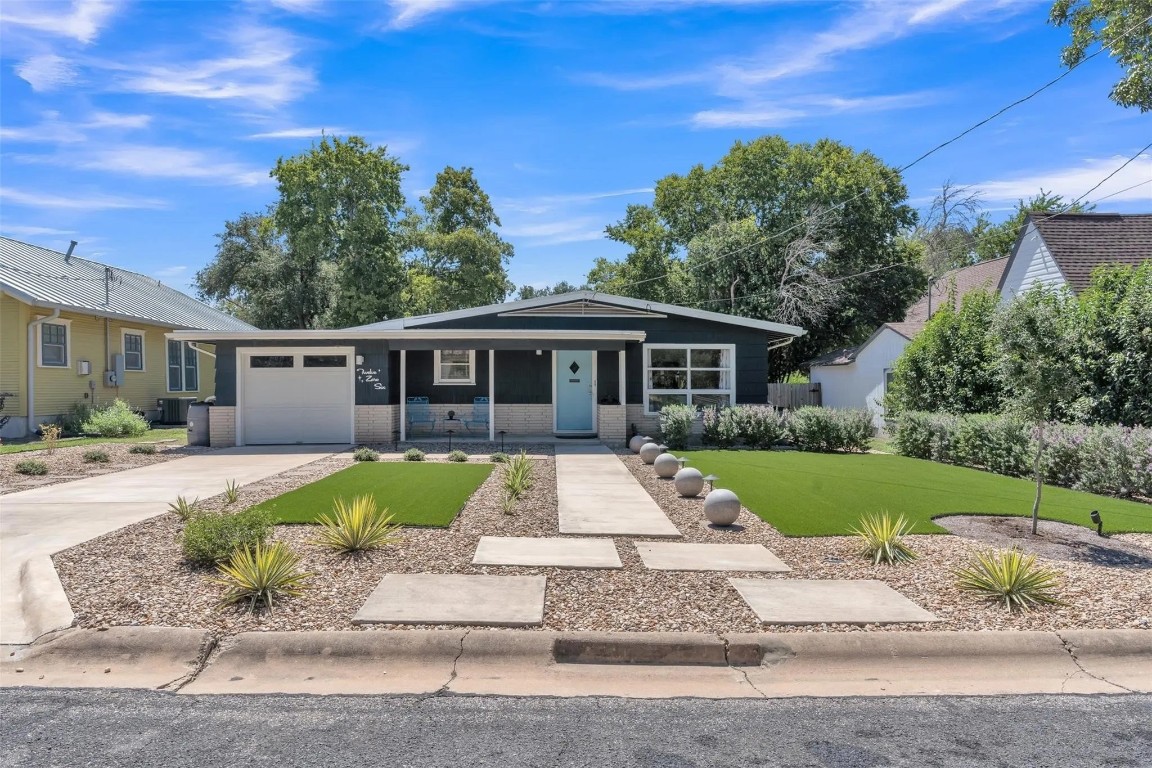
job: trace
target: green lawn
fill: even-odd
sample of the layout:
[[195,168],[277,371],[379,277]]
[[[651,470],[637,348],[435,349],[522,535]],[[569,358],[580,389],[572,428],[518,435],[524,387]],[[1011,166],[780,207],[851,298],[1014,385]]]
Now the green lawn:
[[[187,429],[183,427],[151,429],[142,435],[135,437],[113,438],[91,437],[64,438],[59,441],[59,448],[76,447],[96,444],[115,443],[132,443],[153,442],[163,440],[176,440],[179,445],[185,445],[187,441]],[[0,455],[7,454],[41,450],[46,449],[39,437],[26,442],[7,442],[0,446]]]
[[494,467],[490,464],[420,463],[414,462],[362,462],[260,504],[273,511],[278,523],[315,523],[319,515],[331,512],[335,497],[351,498],[366,494],[374,495],[379,506],[387,507],[394,516],[394,522],[405,525],[444,527],[449,526],[467,500],[485,480]]
[[[931,521],[933,517],[954,514],[978,514],[1030,516],[1035,487],[1031,481],[896,455],[868,454],[822,454],[786,451],[697,451],[687,453],[691,466],[718,477],[717,486],[734,490],[747,508],[788,536],[846,535],[862,514],[883,511],[904,515],[913,525],[913,533],[937,533],[945,530]],[[1108,532],[1152,532],[1152,506],[1050,486],[1044,486],[1040,517],[1091,527],[1089,511],[1099,509]]]

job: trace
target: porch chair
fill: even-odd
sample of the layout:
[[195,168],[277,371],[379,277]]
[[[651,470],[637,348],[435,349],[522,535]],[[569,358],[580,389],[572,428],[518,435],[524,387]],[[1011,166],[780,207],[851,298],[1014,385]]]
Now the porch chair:
[[473,406],[471,413],[464,416],[462,420],[467,430],[471,432],[474,425],[481,427],[486,433],[489,428],[489,409],[490,399],[486,396],[474,397]]
[[429,435],[435,430],[436,419],[430,408],[428,396],[406,397],[406,423],[408,431],[412,431],[413,427],[418,424],[427,424]]

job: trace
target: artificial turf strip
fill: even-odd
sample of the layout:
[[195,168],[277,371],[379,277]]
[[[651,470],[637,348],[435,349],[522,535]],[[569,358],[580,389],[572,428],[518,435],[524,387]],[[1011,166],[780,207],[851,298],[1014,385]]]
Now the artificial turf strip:
[[396,462],[362,462],[262,503],[259,507],[271,510],[277,523],[316,523],[319,516],[331,512],[334,499],[340,497],[350,500],[357,496],[368,494],[375,496],[378,505],[386,508],[393,514],[395,523],[414,526],[448,527],[468,499],[486,479],[494,467],[490,464],[475,464]]
[[[933,517],[963,513],[1030,517],[1035,489],[1033,481],[895,455],[867,454],[823,454],[787,451],[699,451],[686,453],[692,467],[719,477],[715,487],[732,489],[740,498],[744,506],[788,536],[845,535],[867,513],[888,511],[894,515],[903,514],[913,525],[913,533],[940,533],[946,530],[932,522]],[[1040,510],[1041,518],[1092,527],[1089,511],[1099,509],[1107,532],[1152,532],[1152,505],[1044,485]]]

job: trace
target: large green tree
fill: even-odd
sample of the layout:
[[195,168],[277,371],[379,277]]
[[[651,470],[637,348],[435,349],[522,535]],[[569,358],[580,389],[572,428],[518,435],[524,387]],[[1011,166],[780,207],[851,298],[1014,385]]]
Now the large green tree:
[[1122,107],[1138,107],[1142,113],[1152,109],[1152,4],[1152,0],[1056,0],[1051,9],[1050,20],[1054,25],[1070,27],[1072,41],[1062,50],[1062,61],[1067,67],[1076,66],[1084,59],[1093,45],[1100,44],[1124,71],[1123,77],[1112,87],[1109,98]]
[[981,214],[972,229],[971,235],[978,261],[983,261],[1008,256],[1014,247],[1028,213],[1046,214],[1087,212],[1094,209],[1095,205],[1063,200],[1063,196],[1041,189],[1038,194],[1026,200],[1018,198],[1014,213],[1006,220],[994,225],[985,215]]
[[581,286],[577,286],[565,281],[561,281],[553,285],[539,288],[529,285],[524,285],[519,288],[517,295],[517,299],[522,300],[540,297],[556,295],[588,289],[587,285]]

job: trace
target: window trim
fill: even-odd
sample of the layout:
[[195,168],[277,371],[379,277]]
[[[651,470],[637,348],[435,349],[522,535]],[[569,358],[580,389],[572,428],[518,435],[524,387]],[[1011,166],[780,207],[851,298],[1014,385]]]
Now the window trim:
[[[439,350],[434,350],[434,375],[433,384],[439,386],[474,386],[476,382],[476,350],[472,349],[464,350]],[[446,379],[442,378],[441,373],[442,366],[441,361],[441,355],[442,351],[466,351],[468,354],[469,375],[467,379]]]
[[[647,343],[642,345],[642,375],[644,412],[646,416],[658,416],[660,412],[651,410],[650,395],[686,395],[686,403],[690,405],[694,394],[707,394],[728,395],[729,406],[735,404],[736,382],[736,345],[719,343],[703,344],[671,343]],[[693,350],[723,350],[727,352],[730,363],[727,368],[701,368],[697,370],[716,370],[729,372],[729,387],[722,389],[693,388],[691,374],[693,370],[691,359]],[[649,388],[650,378],[649,373],[653,370],[685,370],[687,387],[683,389]],[[685,368],[674,368],[658,367],[654,369],[650,364],[650,351],[660,349],[683,349],[687,352]]]
[[[36,326],[37,340],[37,367],[57,370],[70,368],[72,347],[71,319],[57,317],[47,322],[40,323]],[[43,359],[43,330],[46,325],[60,325],[65,328],[64,355],[64,364],[45,363]],[[47,316],[37,316],[36,320],[47,320]]]
[[[142,329],[128,328],[121,328],[121,352],[124,356],[126,372],[142,373],[146,371],[147,356],[146,351],[146,331]],[[139,368],[132,368],[128,366],[126,339],[126,335],[135,335],[140,337],[141,341],[140,358],[141,364]]]
[[[167,341],[176,341],[181,345],[180,370],[181,389],[172,389],[170,375],[172,366],[169,348],[166,344],[165,355],[166,364],[165,371],[166,392],[172,393],[200,392],[201,374],[199,363],[199,353],[190,346],[190,342],[173,339]],[[192,354],[196,371],[197,389],[187,389],[186,371],[188,354]]]

